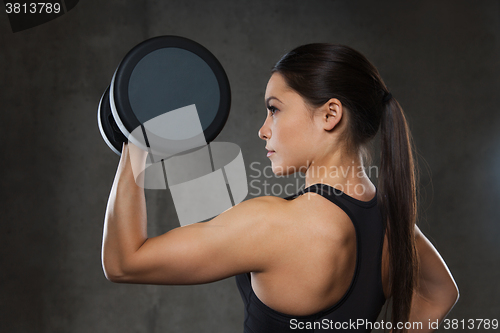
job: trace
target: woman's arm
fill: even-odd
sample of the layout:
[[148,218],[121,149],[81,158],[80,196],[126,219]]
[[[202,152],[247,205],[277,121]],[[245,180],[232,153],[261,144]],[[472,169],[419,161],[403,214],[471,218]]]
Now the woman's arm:
[[409,332],[432,332],[435,330],[428,328],[429,321],[434,322],[437,320],[442,321],[453,307],[459,298],[459,292],[456,284],[448,268],[438,252],[426,237],[422,233],[417,226],[415,228],[416,242],[420,263],[420,268],[418,278],[418,285],[414,293],[410,317],[410,322],[423,322],[423,330],[409,330]]
[[[194,284],[211,282],[248,271],[264,271],[268,266],[269,254],[277,239],[270,239],[279,233],[272,231],[274,221],[287,217],[286,210],[281,208],[287,201],[273,197],[264,197],[252,199],[241,203],[227,210],[209,222],[197,223],[174,229],[162,235],[151,238],[147,238],[147,221],[144,189],[136,185],[130,160],[130,151],[139,148],[127,143],[123,148],[120,161],[109,199],[105,217],[102,253],[103,268],[107,278],[114,282],[160,284]],[[145,154],[139,156],[139,163],[145,163]]]

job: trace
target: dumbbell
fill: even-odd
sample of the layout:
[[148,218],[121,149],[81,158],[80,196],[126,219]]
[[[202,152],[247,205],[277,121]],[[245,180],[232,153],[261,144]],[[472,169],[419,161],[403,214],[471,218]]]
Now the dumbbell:
[[[115,147],[123,142],[123,136],[132,142],[142,146],[144,139],[130,136],[133,131],[142,126],[148,121],[173,110],[195,104],[207,143],[213,141],[223,128],[229,115],[231,100],[230,85],[226,74],[222,66],[213,54],[201,45],[189,39],[177,36],[161,36],[146,40],[133,48],[123,59],[114,73],[108,94],[104,94],[99,107],[101,134],[112,150],[120,150]],[[114,117],[107,116],[109,109]]]
[[[148,153],[148,159],[145,168],[134,173],[137,179],[144,179],[142,186],[149,189],[170,189],[181,225],[200,221],[218,214],[243,200],[248,192],[244,163],[240,148],[232,143],[213,142],[226,123],[230,111],[231,97],[229,82],[223,67],[213,54],[196,42],[179,36],[161,36],[146,40],[133,48],[120,63],[114,74],[110,85],[101,98],[98,109],[98,122],[101,135],[111,150],[120,155],[123,143],[129,141]],[[205,189],[205,194],[200,194],[199,188]],[[137,177],[144,171],[146,177]]]

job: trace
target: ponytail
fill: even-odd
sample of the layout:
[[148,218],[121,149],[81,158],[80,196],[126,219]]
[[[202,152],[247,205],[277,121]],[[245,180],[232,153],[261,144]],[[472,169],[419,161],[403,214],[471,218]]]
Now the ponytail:
[[[395,99],[391,98],[384,108],[381,121],[381,167],[378,185],[378,198],[388,237],[390,260],[390,287],[392,298],[392,320],[393,327],[399,322],[408,322],[411,308],[413,292],[417,278],[418,270],[418,260],[414,233],[417,211],[416,188],[416,175],[412,151],[412,141],[408,126],[402,109]],[[405,332],[408,330],[394,328],[393,332]]]

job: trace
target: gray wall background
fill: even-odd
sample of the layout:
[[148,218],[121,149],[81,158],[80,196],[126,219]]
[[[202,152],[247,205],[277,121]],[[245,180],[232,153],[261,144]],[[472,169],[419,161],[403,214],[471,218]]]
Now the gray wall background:
[[[15,34],[11,32],[6,15],[0,12],[0,136],[1,140],[0,305],[0,332],[242,332],[243,306],[233,278],[207,285],[187,286],[118,285],[107,282],[102,272],[100,254],[104,210],[118,160],[101,138],[96,121],[97,104],[120,60],[133,46],[150,37],[169,34],[191,38],[210,49],[225,67],[232,86],[232,112],[225,128],[217,140],[234,142],[242,148],[249,180],[257,176],[250,163],[259,162],[261,169],[269,163],[257,132],[265,117],[263,97],[271,66],[288,50],[298,45],[313,42],[330,42],[350,45],[365,54],[378,68],[392,92],[406,111],[419,153],[422,172],[421,228],[435,244],[448,264],[461,290],[461,299],[449,316],[456,319],[500,318],[499,216],[500,190],[500,6],[499,0],[455,1],[227,1],[170,0],[166,1],[108,1],[84,0],[67,14],[46,24]],[[166,232],[177,224],[176,214],[168,191],[147,191],[150,235]],[[274,180],[281,184],[301,181],[291,177]]]

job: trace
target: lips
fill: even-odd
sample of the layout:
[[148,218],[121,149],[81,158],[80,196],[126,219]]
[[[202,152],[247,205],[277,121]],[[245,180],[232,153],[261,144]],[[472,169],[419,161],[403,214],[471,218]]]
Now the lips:
[[269,157],[273,154],[276,152],[273,150],[269,150],[271,149],[265,148],[268,150],[267,157]]

